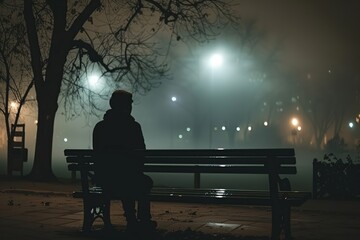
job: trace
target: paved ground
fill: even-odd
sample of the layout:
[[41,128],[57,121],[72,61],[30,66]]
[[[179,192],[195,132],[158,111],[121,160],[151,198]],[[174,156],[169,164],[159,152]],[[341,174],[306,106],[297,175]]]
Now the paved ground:
[[[71,198],[71,191],[79,187],[72,184],[58,184],[35,183],[21,181],[12,181],[0,179],[0,240],[17,239],[50,239],[54,240],[65,239],[105,239],[99,235],[85,236],[79,231],[82,223],[82,200]],[[186,231],[188,235],[170,239],[208,239],[212,236],[226,234],[220,239],[267,239],[270,234],[271,216],[268,208],[262,207],[218,205],[209,205],[166,203],[153,202],[152,207],[153,218],[158,222],[160,234],[170,236],[174,232],[180,233],[176,230],[192,230],[197,232]],[[360,239],[360,201],[338,201],[310,200],[300,208],[294,208],[292,213],[292,229],[294,239],[308,240],[325,239]],[[125,225],[120,204],[117,202],[113,202],[111,211],[112,215],[112,221],[115,225],[117,231],[121,233]],[[99,221],[96,226],[102,226]]]

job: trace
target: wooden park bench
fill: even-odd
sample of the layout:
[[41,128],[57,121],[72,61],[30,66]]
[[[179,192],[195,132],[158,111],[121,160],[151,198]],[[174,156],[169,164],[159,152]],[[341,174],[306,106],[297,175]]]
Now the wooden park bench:
[[[150,196],[151,201],[166,201],[200,203],[271,206],[272,216],[272,239],[279,239],[282,232],[286,239],[291,239],[291,206],[301,206],[311,196],[311,192],[292,191],[288,179],[280,179],[279,174],[296,174],[296,161],[294,149],[219,149],[197,150],[139,150],[145,157],[145,173],[194,173],[194,188],[176,188],[154,187]],[[98,218],[103,219],[105,227],[110,225],[110,200],[105,197],[101,188],[94,184],[94,164],[95,158],[93,150],[81,149],[65,149],[65,155],[69,170],[73,172],[80,171],[82,191],[73,193],[74,198],[83,198],[84,217],[82,231],[91,231],[93,222]],[[268,176],[268,190],[213,189],[200,188],[200,177],[201,173],[212,174],[262,174]],[[113,154],[117,154],[121,162],[121,152]]]

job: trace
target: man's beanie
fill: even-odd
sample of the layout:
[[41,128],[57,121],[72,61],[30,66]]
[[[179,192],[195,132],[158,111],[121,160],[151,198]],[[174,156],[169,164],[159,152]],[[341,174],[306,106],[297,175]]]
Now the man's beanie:
[[112,109],[118,109],[128,105],[132,103],[132,94],[124,90],[117,90],[113,92],[109,102]]

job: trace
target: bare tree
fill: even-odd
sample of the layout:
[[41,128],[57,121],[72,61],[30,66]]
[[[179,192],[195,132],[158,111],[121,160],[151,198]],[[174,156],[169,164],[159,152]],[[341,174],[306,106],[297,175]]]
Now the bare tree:
[[309,74],[305,80],[299,81],[298,89],[301,90],[301,95],[300,102],[304,109],[305,114],[309,120],[312,127],[315,141],[317,149],[321,149],[323,145],[325,135],[330,133],[331,126],[333,128],[332,137],[339,136],[340,134],[346,118],[355,118],[357,112],[355,104],[356,92],[359,88],[358,81],[351,76],[344,74],[339,70],[335,69],[313,75]]
[[25,0],[21,1],[2,1],[2,7],[11,8],[15,5],[23,7],[23,14],[26,28],[38,108],[38,124],[35,149],[34,164],[30,175],[33,179],[44,180],[55,179],[51,165],[52,144],[55,115],[58,109],[59,97],[63,90],[65,106],[71,107],[74,99],[80,100],[86,92],[88,96],[94,96],[84,82],[84,77],[89,74],[89,68],[97,68],[101,71],[101,75],[116,85],[126,84],[132,87],[133,91],[143,93],[148,91],[162,79],[166,76],[168,69],[166,62],[166,51],[162,51],[159,45],[160,39],[168,39],[169,42],[191,38],[197,41],[206,41],[214,37],[223,26],[235,20],[229,1],[221,0],[194,0],[190,1],[180,0],[173,1],[147,0],[125,0],[121,1],[109,0],[80,0],[76,1],[58,0],[49,0],[37,1]]
[[[28,49],[23,36],[25,35],[25,29],[22,23],[18,21],[13,11],[4,11],[3,9],[0,21],[0,30],[2,33],[0,36],[0,111],[3,116],[4,124],[5,125],[8,148],[11,149],[13,142],[13,135],[15,131],[14,127],[18,124],[21,114],[21,110],[28,100],[28,96],[33,86],[33,80],[30,69],[25,66],[29,66],[28,57]],[[8,162],[9,158],[9,150],[8,151]]]

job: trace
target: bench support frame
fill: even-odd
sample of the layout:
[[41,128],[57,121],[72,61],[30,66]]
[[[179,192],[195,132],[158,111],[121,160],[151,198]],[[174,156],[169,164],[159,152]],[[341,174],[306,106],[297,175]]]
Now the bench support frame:
[[[279,240],[281,235],[286,239],[292,239],[291,235],[291,206],[299,206],[311,197],[311,193],[305,192],[291,191],[290,183],[288,179],[280,179],[279,174],[296,174],[294,150],[290,150],[290,155],[286,155],[282,156],[283,150],[288,154],[290,149],[260,150],[248,150],[232,150],[216,152],[213,150],[179,150],[164,150],[146,151],[145,156],[150,158],[145,172],[155,172],[194,173],[194,189],[190,193],[186,190],[176,189],[174,194],[169,194],[169,192],[156,192],[160,189],[153,189],[150,199],[154,201],[164,201],[210,203],[217,203],[245,205],[259,205],[271,207],[272,215],[271,240]],[[110,217],[110,206],[111,200],[122,200],[118,198],[113,198],[103,193],[101,188],[90,186],[94,178],[94,152],[91,150],[78,150],[65,150],[65,155],[69,164],[69,170],[74,171],[80,171],[82,192],[74,192],[73,197],[83,199],[83,212],[84,210],[82,232],[90,232],[94,223],[98,218],[103,221],[105,229],[112,229]],[[263,191],[254,191],[250,194],[249,191],[233,190],[234,195],[227,199],[227,194],[222,197],[218,198],[217,194],[212,196],[208,195],[208,189],[204,189],[200,188],[200,173],[223,173],[268,174],[269,191],[265,195]],[[217,164],[229,164],[228,168],[213,166]],[[180,161],[184,161],[185,167],[180,167],[177,165]],[[249,158],[245,157],[248,153],[253,154]],[[188,164],[195,164],[191,167],[186,167]],[[199,166],[198,158],[202,161]],[[161,164],[167,166],[162,169]],[[211,164],[208,166],[202,166],[205,164]],[[247,166],[250,164],[256,164],[253,166]],[[213,192],[217,189],[209,189]],[[178,161],[175,164],[171,161]],[[233,164],[240,166],[240,167],[233,166]]]

